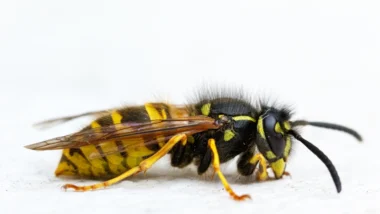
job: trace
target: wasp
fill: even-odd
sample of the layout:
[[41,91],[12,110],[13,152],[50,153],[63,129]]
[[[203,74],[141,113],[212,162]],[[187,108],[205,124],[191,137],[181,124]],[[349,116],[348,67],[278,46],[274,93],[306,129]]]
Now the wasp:
[[[191,104],[180,105],[156,102],[92,112],[44,121],[37,125],[50,125],[56,123],[61,123],[85,116],[92,116],[96,117],[91,124],[74,133],[29,145],[25,147],[34,150],[62,150],[62,155],[55,172],[55,176],[74,176],[84,178],[99,178],[103,181],[92,185],[79,186],[72,184],[65,184],[62,188],[77,191],[96,190],[110,186],[140,172],[145,172],[161,158],[166,155],[170,155],[171,166],[181,168],[185,167],[192,163],[196,165],[198,174],[202,174],[212,167],[225,189],[233,199],[240,201],[251,197],[247,194],[239,195],[234,192],[220,168],[220,164],[227,162],[237,157],[237,172],[243,176],[255,175],[256,180],[261,181],[272,179],[278,179],[290,174],[285,170],[287,161],[292,149],[293,142],[297,140],[303,144],[323,162],[329,171],[333,180],[338,194],[342,188],[340,179],[337,171],[330,159],[320,150],[310,142],[301,136],[297,128],[303,126],[312,126],[337,130],[350,134],[361,142],[363,138],[354,130],[341,125],[324,122],[315,122],[303,120],[291,120],[293,113],[286,107],[275,107],[261,102],[254,104],[241,96],[225,96],[221,94],[215,94],[201,97]],[[268,169],[272,170],[274,177],[269,176]]]

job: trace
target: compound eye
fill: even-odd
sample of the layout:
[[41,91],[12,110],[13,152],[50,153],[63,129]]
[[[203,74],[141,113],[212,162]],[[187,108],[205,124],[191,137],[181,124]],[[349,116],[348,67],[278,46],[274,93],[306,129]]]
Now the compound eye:
[[281,157],[283,155],[286,143],[284,138],[282,134],[277,132],[276,132],[275,128],[276,126],[277,120],[273,114],[268,114],[263,121],[264,130],[265,132],[266,138],[272,151],[277,157]]

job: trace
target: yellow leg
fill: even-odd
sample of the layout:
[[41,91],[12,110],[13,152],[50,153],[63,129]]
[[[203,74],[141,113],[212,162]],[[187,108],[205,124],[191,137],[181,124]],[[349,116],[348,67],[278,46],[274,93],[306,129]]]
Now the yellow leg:
[[143,171],[145,172],[148,169],[157,161],[162,157],[168,153],[172,148],[174,146],[179,142],[182,142],[183,145],[185,145],[187,141],[187,136],[184,134],[178,134],[173,137],[158,151],[150,157],[140,163],[139,166],[134,167],[120,175],[114,178],[104,182],[98,183],[93,185],[83,186],[78,186],[71,184],[67,184],[62,187],[66,189],[70,188],[75,190],[76,191],[85,191],[94,190],[107,187],[121,181],[122,180],[130,176],[140,172]]
[[[276,179],[281,178],[282,175],[290,176],[290,173],[286,171],[280,171],[281,177],[280,175],[276,175],[276,172],[272,167],[277,165],[269,165],[266,160],[264,156],[260,153],[257,153],[251,158],[250,163],[254,165],[256,165],[258,161],[259,163],[259,170],[256,176],[256,179],[259,181],[272,180]],[[272,168],[273,171],[278,178],[273,178],[268,176],[267,168]]]
[[264,181],[268,179],[267,164],[267,162],[265,158],[261,153],[257,153],[251,158],[250,162],[252,165],[256,165],[258,161],[259,163],[259,171],[256,176],[256,179],[260,181]]
[[235,193],[230,186],[228,182],[220,170],[219,154],[218,153],[216,147],[215,140],[213,139],[209,139],[208,141],[208,145],[210,148],[212,152],[213,156],[213,162],[212,162],[214,169],[216,173],[219,177],[226,191],[236,200],[242,200],[246,199],[251,197],[250,196],[246,194],[240,196]]

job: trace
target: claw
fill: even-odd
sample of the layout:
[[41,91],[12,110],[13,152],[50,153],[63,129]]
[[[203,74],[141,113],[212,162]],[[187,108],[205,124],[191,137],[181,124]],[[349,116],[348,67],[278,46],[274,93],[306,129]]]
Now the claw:
[[247,199],[251,199],[251,196],[247,194],[245,194],[240,196],[236,195],[232,195],[233,199],[237,201],[242,201]]

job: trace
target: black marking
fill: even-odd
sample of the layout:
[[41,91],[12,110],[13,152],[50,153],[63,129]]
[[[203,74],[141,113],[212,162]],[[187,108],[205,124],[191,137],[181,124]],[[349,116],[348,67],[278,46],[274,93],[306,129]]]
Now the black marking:
[[121,156],[125,158],[127,157],[127,153],[126,152],[123,144],[122,141],[118,140],[119,141],[115,141],[116,144],[118,148],[118,152],[119,151]]
[[97,145],[95,146],[97,150],[101,157],[105,157],[105,154],[102,149],[100,145]]
[[137,107],[130,107],[122,109],[118,111],[119,113],[122,117],[121,122],[132,122],[130,121],[139,122],[150,121],[150,119],[148,114],[146,111],[144,106],[139,106]]
[[67,165],[68,163],[71,167],[72,165],[75,171],[77,171],[74,173],[78,174],[77,170],[78,172],[78,167],[75,165],[77,164],[75,164],[64,155],[62,155],[61,158],[60,162],[67,162]]
[[151,103],[154,108],[158,111],[160,115],[165,116],[163,115],[162,114],[162,109],[166,114],[167,119],[171,119],[172,118],[169,112],[170,112],[169,110],[169,106],[163,103]]
[[96,121],[99,125],[103,127],[106,126],[112,125],[114,124],[111,115],[107,115],[105,116],[104,116],[100,118],[97,120]]
[[69,155],[72,156],[75,154],[73,153],[78,153],[80,155],[85,159],[87,160],[87,159],[81,149],[77,148],[72,148],[70,149],[69,150]]

